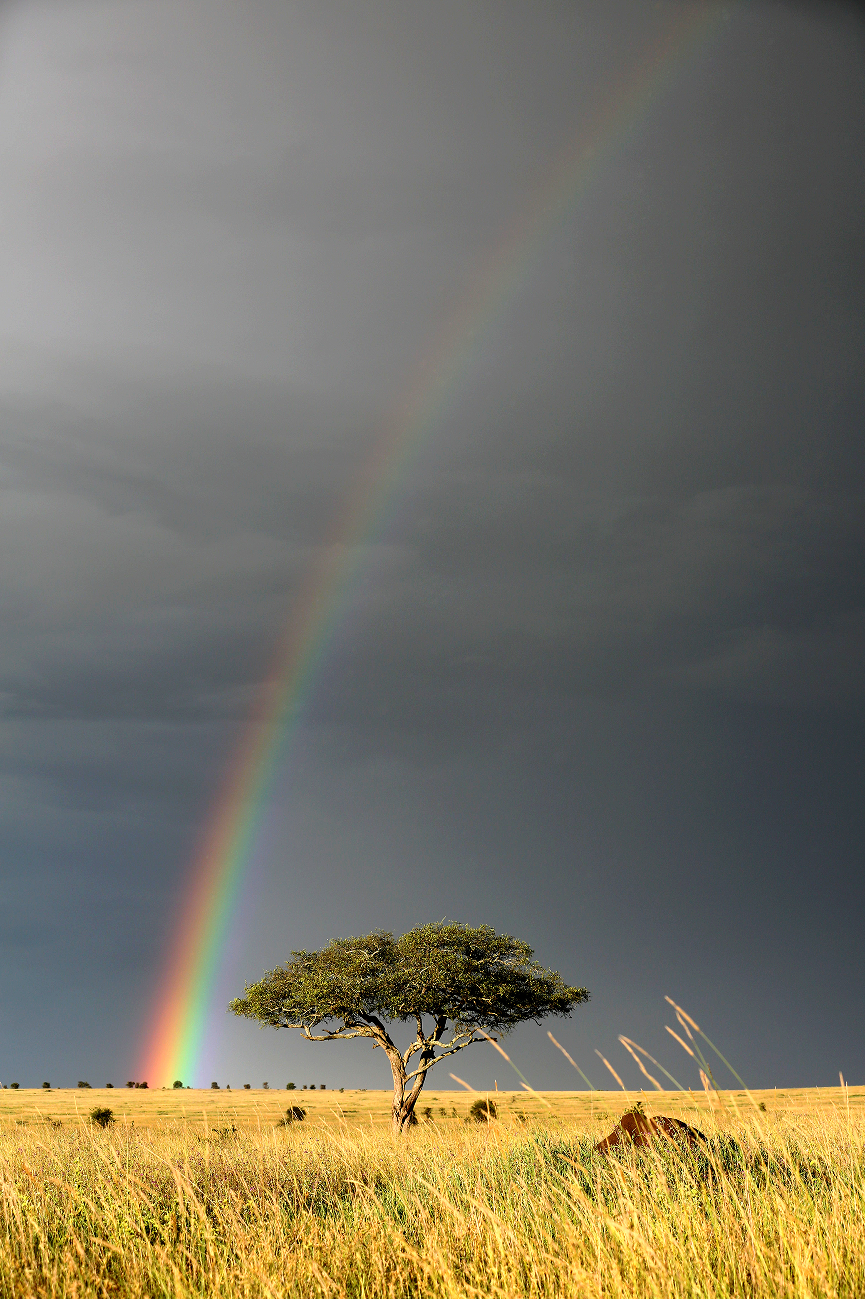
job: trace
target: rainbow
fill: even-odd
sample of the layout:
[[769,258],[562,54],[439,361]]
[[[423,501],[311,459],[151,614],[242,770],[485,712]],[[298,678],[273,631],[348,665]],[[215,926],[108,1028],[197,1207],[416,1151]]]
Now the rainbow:
[[399,490],[420,447],[456,393],[491,325],[524,281],[551,232],[568,218],[606,158],[626,141],[689,58],[727,18],[725,7],[697,6],[648,51],[626,83],[615,87],[589,121],[583,124],[528,209],[519,215],[472,279],[456,309],[442,324],[383,426],[372,453],[347,498],[293,609],[197,845],[169,954],[157,993],[138,1075],[157,1087],[178,1079],[197,1081],[215,986],[273,780],[315,687],[349,606],[349,598],[368,542],[384,533],[398,504]]

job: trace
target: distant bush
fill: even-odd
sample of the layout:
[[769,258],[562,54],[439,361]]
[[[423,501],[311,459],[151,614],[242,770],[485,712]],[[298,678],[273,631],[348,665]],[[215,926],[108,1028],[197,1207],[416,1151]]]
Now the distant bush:
[[469,1110],[468,1121],[483,1122],[497,1119],[497,1110],[494,1102],[487,1099],[478,1098],[472,1105]]
[[90,1089],[91,1085],[86,1081],[79,1080],[77,1083],[77,1088],[83,1088]]
[[215,1089],[218,1090],[219,1086],[218,1082],[214,1081],[211,1084],[211,1089]]
[[42,1088],[45,1089],[50,1089],[52,1085],[48,1082],[43,1082],[42,1084]]
[[269,1089],[269,1084],[266,1080],[262,1085],[264,1090],[265,1089]]
[[320,1086],[320,1090],[322,1090],[326,1089],[326,1085],[325,1084],[321,1084]]
[[143,1081],[135,1084],[135,1087],[141,1089],[147,1089],[148,1085],[147,1081]]
[[106,1084],[106,1088],[113,1089],[114,1085],[110,1082]]
[[242,1086],[244,1086],[244,1089],[250,1089],[250,1084],[248,1083],[246,1083]]
[[19,1083],[17,1082],[12,1082],[14,1083],[10,1084],[11,1089],[15,1090],[19,1089]]
[[93,1123],[101,1127],[105,1128],[111,1125],[114,1121],[113,1111],[107,1107],[100,1107],[96,1106],[90,1112],[90,1118]]
[[295,1090],[296,1086],[294,1082],[290,1082],[286,1084],[286,1090]]
[[301,1122],[305,1120],[306,1116],[306,1110],[299,1106],[291,1106],[286,1110],[284,1118],[280,1120],[276,1127],[286,1127],[291,1125],[296,1122]]
[[182,1089],[183,1085],[182,1081],[176,1080],[173,1084],[173,1089]]
[[126,1083],[126,1087],[129,1088],[135,1088],[137,1084],[133,1081],[127,1081]]
[[313,1084],[311,1085],[310,1086],[310,1090],[315,1090],[316,1088],[317,1087]]

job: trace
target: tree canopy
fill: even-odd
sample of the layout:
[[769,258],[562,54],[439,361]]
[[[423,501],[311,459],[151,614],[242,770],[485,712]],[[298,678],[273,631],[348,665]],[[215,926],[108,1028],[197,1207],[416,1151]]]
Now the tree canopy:
[[[429,1069],[442,1059],[489,1035],[504,1033],[523,1021],[539,1021],[550,1015],[567,1015],[590,996],[585,988],[566,985],[560,975],[535,962],[532,947],[509,935],[496,933],[491,927],[441,923],[416,927],[400,937],[378,931],[362,937],[335,939],[319,952],[297,951],[286,964],[269,972],[229,1006],[234,1013],[275,1028],[298,1028],[308,1040],[320,1041],[369,1036],[388,1054],[394,1081],[394,1129],[401,1132],[413,1119],[414,1107]],[[414,1020],[417,1035],[406,1051],[400,1052],[384,1025]],[[447,1025],[451,1024],[451,1037],[445,1042]]]

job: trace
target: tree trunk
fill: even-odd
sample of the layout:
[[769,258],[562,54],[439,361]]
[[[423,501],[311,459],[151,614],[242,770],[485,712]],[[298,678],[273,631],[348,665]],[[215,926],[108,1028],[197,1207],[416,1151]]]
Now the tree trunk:
[[[416,1103],[426,1079],[426,1071],[421,1071],[415,1078],[411,1087],[407,1087],[406,1071],[399,1051],[388,1052],[391,1065],[394,1085],[394,1092],[392,1104],[392,1131],[394,1135],[401,1135],[417,1122],[414,1111]],[[421,1056],[421,1063],[428,1061],[434,1054],[430,1051],[424,1051]]]
[[394,1049],[387,1052],[391,1067],[393,1079],[392,1120],[392,1130],[394,1135],[399,1135],[409,1126],[410,1118],[413,1108],[407,1104],[409,1095],[406,1090],[406,1071],[400,1053]]
[[392,1131],[395,1136],[401,1135],[416,1122],[414,1114],[415,1105],[425,1080],[425,1074],[421,1074],[414,1082],[413,1086],[407,1087],[406,1071],[399,1051],[388,1052],[393,1078],[394,1090],[392,1104]]

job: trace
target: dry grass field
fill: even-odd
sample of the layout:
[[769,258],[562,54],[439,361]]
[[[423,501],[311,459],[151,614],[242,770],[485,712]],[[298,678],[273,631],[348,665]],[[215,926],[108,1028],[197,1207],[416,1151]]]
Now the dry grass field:
[[[399,1140],[390,1135],[385,1091],[0,1091],[0,1296],[135,1296],[340,1296],[369,1299],[421,1296],[836,1296],[865,1296],[865,1089],[832,1089],[721,1095],[720,1103],[668,1093],[642,1096],[647,1112],[681,1115],[706,1132],[709,1145],[698,1157],[669,1144],[599,1156],[591,1147],[636,1096],[619,1093],[499,1093],[499,1121],[480,1125],[464,1121],[473,1095],[432,1091],[422,1098],[431,1118]],[[90,1124],[86,1114],[96,1105],[110,1105],[117,1120],[106,1129]],[[305,1106],[307,1119],[287,1127],[275,1125],[289,1103]]]
[[[85,1123],[93,1106],[108,1106],[113,1110],[118,1124],[150,1129],[181,1125],[203,1134],[207,1127],[235,1126],[239,1130],[266,1130],[281,1119],[288,1105],[300,1105],[307,1110],[307,1123],[334,1129],[390,1128],[390,1090],[175,1090],[93,1089],[33,1089],[0,1091],[0,1127]],[[685,1095],[675,1092],[552,1092],[548,1093],[437,1091],[429,1089],[423,1092],[417,1109],[419,1119],[429,1110],[429,1120],[441,1127],[464,1122],[474,1099],[488,1097],[497,1105],[501,1122],[517,1124],[530,1121],[554,1128],[563,1124],[577,1124],[586,1131],[611,1127],[616,1118],[638,1099],[644,1100],[654,1112],[664,1112],[704,1126],[707,1116],[715,1113],[722,1122],[725,1107],[729,1117],[753,1109],[745,1092],[722,1092],[720,1105],[712,1105],[703,1091]],[[759,1090],[750,1094],[758,1106],[764,1104],[767,1124],[786,1118],[846,1113],[848,1102],[852,1114],[865,1120],[865,1088]]]
[[[353,1299],[471,1295],[767,1296],[865,1296],[865,1088],[726,1093],[712,1105],[705,1095],[643,1094],[647,1112],[684,1116],[708,1135],[708,1149],[697,1157],[670,1145],[596,1156],[591,1148],[637,1095],[602,1092],[500,1093],[498,1121],[480,1125],[465,1122],[473,1094],[433,1091],[422,1097],[430,1118],[399,1140],[388,1131],[388,1091],[138,1091],[0,1091],[0,1296],[148,1296],[344,1296]],[[117,1119],[106,1129],[86,1118],[94,1105],[109,1105]],[[308,1109],[304,1123],[276,1126],[289,1103]]]

